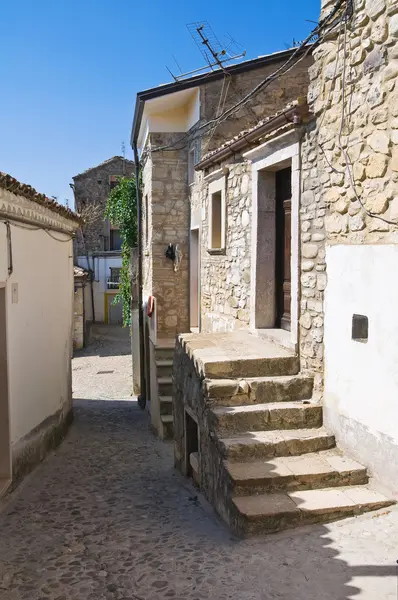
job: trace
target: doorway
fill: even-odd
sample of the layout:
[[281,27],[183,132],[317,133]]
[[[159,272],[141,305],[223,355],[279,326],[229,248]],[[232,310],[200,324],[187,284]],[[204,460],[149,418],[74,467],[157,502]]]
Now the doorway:
[[200,291],[200,243],[199,228],[191,229],[190,242],[190,329],[192,330],[199,329],[200,317],[200,303],[199,299]]
[[11,446],[9,422],[9,404],[8,381],[7,350],[6,321],[6,287],[0,285],[0,496],[5,492],[11,480]]
[[276,327],[290,331],[291,329],[291,210],[292,206],[291,179],[291,167],[289,167],[275,172],[275,210],[276,232],[275,267],[276,317]]

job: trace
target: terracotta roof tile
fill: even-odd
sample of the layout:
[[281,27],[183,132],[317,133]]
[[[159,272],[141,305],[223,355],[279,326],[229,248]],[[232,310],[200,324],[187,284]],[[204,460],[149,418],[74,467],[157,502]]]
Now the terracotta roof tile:
[[0,171],[0,187],[17,195],[22,196],[40,205],[44,206],[50,210],[66,218],[80,223],[81,219],[80,216],[69,208],[60,204],[54,200],[47,197],[43,194],[41,194],[29,185],[20,182],[10,175]]
[[83,277],[88,276],[88,273],[84,268],[74,265],[73,269],[74,271],[74,276],[77,277]]
[[298,101],[294,101],[284,106],[284,108],[261,120],[254,126],[245,130],[240,131],[237,135],[225,142],[221,145],[215,149],[209,152],[204,155],[200,162],[201,162],[209,158],[218,153],[225,148],[230,146],[239,139],[243,138],[249,134],[254,133],[258,129],[260,129],[263,125],[279,116],[284,114],[288,110],[294,107],[299,105]]

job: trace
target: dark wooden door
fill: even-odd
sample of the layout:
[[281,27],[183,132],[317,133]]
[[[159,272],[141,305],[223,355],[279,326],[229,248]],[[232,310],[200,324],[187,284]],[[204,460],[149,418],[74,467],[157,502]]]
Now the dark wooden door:
[[291,217],[291,167],[276,172],[276,250],[276,291],[277,319],[276,326],[290,331],[291,327]]

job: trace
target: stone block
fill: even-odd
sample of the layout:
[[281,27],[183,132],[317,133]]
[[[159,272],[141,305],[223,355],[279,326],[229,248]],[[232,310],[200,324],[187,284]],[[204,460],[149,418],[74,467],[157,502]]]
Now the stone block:
[[382,214],[387,211],[388,205],[388,199],[385,194],[381,193],[374,197],[369,197],[366,202],[366,208],[371,212],[377,214]]
[[388,36],[388,27],[385,18],[379,18],[376,22],[371,29],[370,37],[373,42],[377,44],[381,44],[387,40]]
[[394,38],[398,38],[398,14],[392,15],[389,21],[389,31],[390,35]]
[[374,20],[385,11],[386,7],[386,3],[385,0],[366,0],[365,5],[365,10],[369,17],[373,20]]
[[318,248],[317,244],[305,243],[302,248],[302,255],[306,258],[310,258],[308,259],[314,258],[317,256],[318,252]]
[[369,146],[376,152],[384,154],[387,154],[389,149],[390,137],[386,132],[382,131],[374,131],[370,136],[367,141]]
[[365,226],[365,222],[364,218],[362,214],[358,214],[349,218],[349,226],[350,230],[355,232],[363,230]]
[[386,157],[381,154],[377,154],[372,156],[370,161],[365,170],[366,172],[366,176],[371,179],[382,177],[386,174],[387,166],[388,162]]

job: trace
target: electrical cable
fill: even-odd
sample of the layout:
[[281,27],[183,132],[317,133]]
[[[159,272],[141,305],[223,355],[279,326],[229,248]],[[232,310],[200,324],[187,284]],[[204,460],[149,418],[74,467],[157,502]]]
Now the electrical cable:
[[[303,42],[297,48],[283,65],[263,80],[243,98],[217,117],[204,123],[200,123],[192,128],[178,140],[172,144],[147,149],[149,153],[170,150],[181,150],[187,146],[189,142],[183,143],[185,139],[190,141],[199,137],[203,137],[204,134],[195,137],[196,133],[205,129],[214,124],[218,125],[249,102],[253,96],[276,80],[280,75],[284,75],[290,71],[310,53],[335,27],[340,21],[332,23],[329,29],[321,36],[320,33],[323,28],[327,26],[329,21],[338,11],[346,0],[339,0],[328,16],[323,19],[311,32]],[[307,48],[296,62],[290,65],[291,61],[305,48]],[[315,35],[319,35],[319,39],[313,44],[308,43]],[[145,151],[142,156],[145,157]]]
[[374,218],[393,226],[398,226],[398,221],[393,221],[382,216],[367,209],[362,199],[358,193],[357,188],[353,174],[353,167],[351,158],[348,151],[344,146],[342,142],[342,135],[346,120],[345,107],[346,68],[347,64],[347,14],[345,13],[344,33],[343,52],[342,90],[342,111],[338,139],[339,147],[342,153],[346,163],[346,170],[348,174],[350,184],[356,199],[360,204],[366,215],[372,218]]

